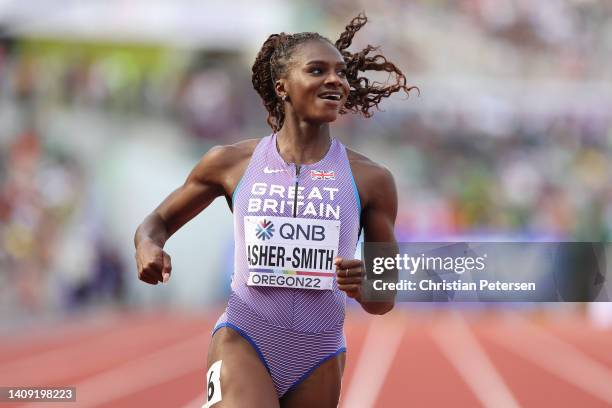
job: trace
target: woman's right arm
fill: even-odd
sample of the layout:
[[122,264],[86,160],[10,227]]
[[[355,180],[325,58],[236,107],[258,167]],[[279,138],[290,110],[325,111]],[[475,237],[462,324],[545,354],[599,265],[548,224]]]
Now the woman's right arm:
[[152,213],[147,216],[137,229],[134,239],[136,251],[136,260],[139,279],[145,282],[155,285],[160,282],[167,282],[171,273],[171,262],[170,257],[163,249],[166,242],[177,230],[207,207],[216,198],[222,195],[230,198],[232,192],[248,163],[248,144],[243,143],[236,145],[215,147],[205,154],[189,175],[184,184],[169,195]]

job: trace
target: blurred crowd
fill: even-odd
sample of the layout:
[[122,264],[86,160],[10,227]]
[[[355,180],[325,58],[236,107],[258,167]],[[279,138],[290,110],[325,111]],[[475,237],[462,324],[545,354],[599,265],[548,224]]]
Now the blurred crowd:
[[517,117],[508,132],[491,134],[485,132],[460,113],[439,113],[430,115],[415,115],[400,122],[398,128],[384,130],[393,149],[387,156],[393,157],[400,191],[400,209],[398,226],[406,240],[413,236],[494,236],[533,239],[607,241],[612,237],[612,169],[608,158],[612,150],[612,122],[610,117],[601,121],[591,117],[576,117],[570,113],[531,122],[528,117]]
[[336,33],[341,31],[350,19],[364,9],[373,22],[366,28],[369,36],[355,39],[362,43],[383,44],[385,50],[391,50],[409,72],[443,75],[464,74],[509,78],[516,77],[540,80],[560,79],[579,80],[612,80],[612,73],[608,68],[612,60],[612,4],[606,0],[547,0],[534,2],[529,0],[383,0],[374,11],[366,1],[339,0],[332,2],[320,1],[321,13],[316,16],[325,19],[325,27],[335,27],[327,32],[334,41]]
[[[612,3],[605,1],[450,0],[388,1],[372,12],[364,5],[372,22],[354,44],[383,44],[383,52],[407,73],[409,83],[420,87],[421,95],[390,100],[372,119],[345,116],[334,127],[334,132],[352,146],[387,165],[393,172],[401,195],[397,227],[398,239],[497,236],[503,238],[608,241],[612,236],[612,168],[608,159],[612,150],[612,98],[608,82],[612,82]],[[266,134],[265,111],[250,84],[250,66],[257,50],[221,50],[213,45],[197,50],[174,50],[146,45],[104,44],[3,36],[0,42],[0,217],[0,311],[7,312],[41,313],[46,309],[66,309],[100,302],[125,300],[125,276],[131,276],[133,265],[126,265],[120,252],[132,249],[109,242],[105,223],[108,216],[95,198],[104,192],[92,181],[97,163],[83,160],[77,146],[57,148],[46,135],[57,112],[86,112],[111,121],[119,117],[136,121],[161,120],[179,129],[185,140],[200,147]],[[339,31],[355,13],[354,1],[319,2],[318,15],[329,32]],[[508,83],[529,91],[516,105],[502,99]],[[546,96],[548,82],[554,81],[562,97]],[[115,138],[83,128],[82,138]]]
[[102,216],[93,200],[88,186],[87,173],[73,156],[44,146],[35,129],[29,129],[14,136],[8,146],[4,146],[1,157],[0,182],[0,316],[28,314],[45,315],[56,310],[72,310],[88,305],[94,305],[108,301],[121,302],[123,297],[123,267],[116,247],[103,237]]
[[[407,239],[415,234],[427,237],[490,234],[540,239],[609,240],[612,233],[612,170],[608,159],[612,144],[612,71],[608,69],[612,61],[612,3],[604,0],[545,1],[511,0],[421,0],[408,2],[389,0],[368,14],[371,21],[354,43],[382,45],[382,51],[407,72],[408,84],[420,86],[422,97],[402,101],[404,112],[383,113],[369,126],[370,138],[384,137],[391,149],[380,154],[398,171],[401,199],[399,231]],[[358,9],[351,1],[319,2],[330,25],[339,33]],[[362,141],[363,150],[375,148]],[[361,9],[368,10],[367,2],[361,2]]]

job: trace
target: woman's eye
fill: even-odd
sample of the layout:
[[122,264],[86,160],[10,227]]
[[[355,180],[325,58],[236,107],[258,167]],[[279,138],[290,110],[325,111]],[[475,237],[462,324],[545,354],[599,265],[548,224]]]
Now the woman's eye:
[[[310,73],[314,75],[319,75],[323,74],[323,69],[319,68],[315,68],[311,69]],[[337,71],[337,75],[344,78],[345,76],[346,78],[346,70],[342,69],[344,70],[341,70]]]

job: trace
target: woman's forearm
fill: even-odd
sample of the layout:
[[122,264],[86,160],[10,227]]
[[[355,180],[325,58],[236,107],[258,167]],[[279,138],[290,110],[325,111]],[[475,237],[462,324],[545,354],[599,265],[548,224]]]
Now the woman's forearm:
[[166,225],[163,218],[155,211],[146,217],[137,229],[134,238],[135,247],[137,248],[140,242],[147,239],[152,241],[161,248],[163,248],[166,241],[169,237]]

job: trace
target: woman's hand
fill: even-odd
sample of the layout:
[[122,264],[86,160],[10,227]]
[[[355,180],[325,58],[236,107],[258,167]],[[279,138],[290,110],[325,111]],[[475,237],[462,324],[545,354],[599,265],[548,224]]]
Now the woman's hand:
[[146,239],[141,241],[137,247],[135,256],[136,260],[139,279],[147,283],[155,285],[161,282],[166,283],[170,278],[172,268],[170,256],[158,245],[150,239]]
[[364,272],[363,261],[356,259],[344,259],[340,257],[336,257],[333,262],[336,266],[336,279],[339,289],[345,292],[347,296],[355,299],[360,302],[361,298],[361,288]]
[[346,293],[348,297],[352,298],[359,302],[363,309],[368,313],[380,315],[389,312],[394,306],[394,301],[363,301],[361,290],[365,272],[363,260],[353,259],[346,260],[340,257],[336,257],[334,263],[336,266],[336,279],[338,288]]

